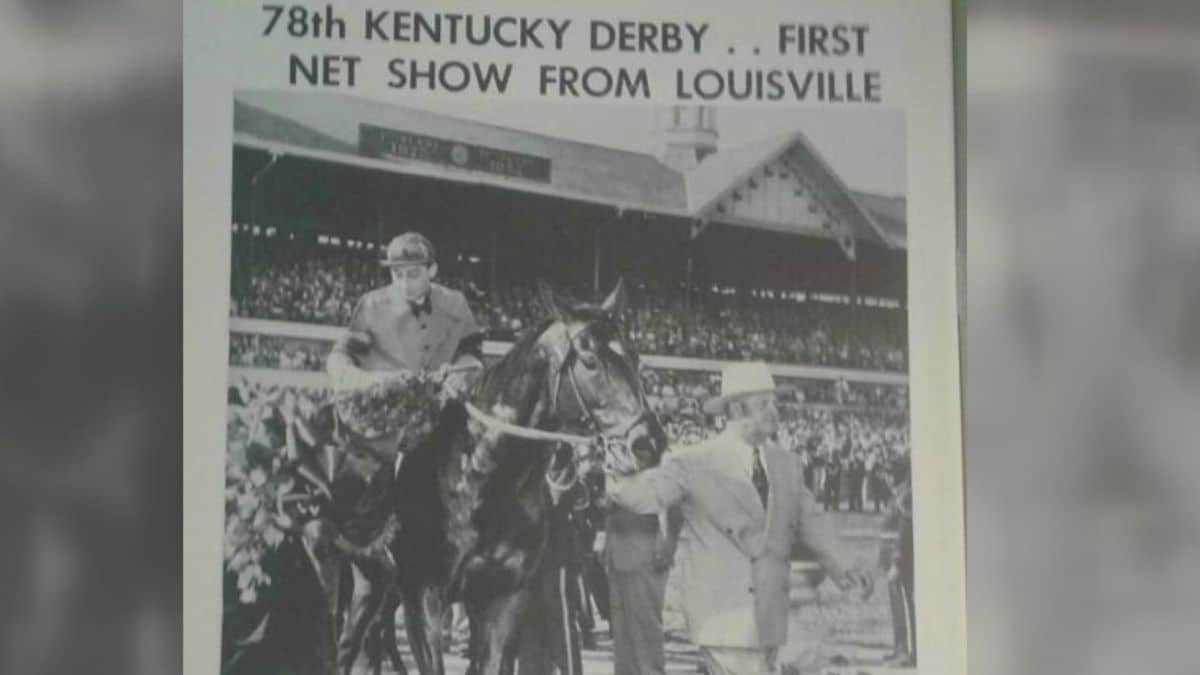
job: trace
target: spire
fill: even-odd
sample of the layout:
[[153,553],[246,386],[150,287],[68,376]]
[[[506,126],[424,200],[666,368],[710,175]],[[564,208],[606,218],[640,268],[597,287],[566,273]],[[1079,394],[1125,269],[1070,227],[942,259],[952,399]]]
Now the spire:
[[672,105],[667,108],[660,124],[664,144],[660,158],[663,163],[681,172],[686,172],[696,167],[703,159],[717,150],[718,134],[716,128],[715,109],[708,106],[686,105]]

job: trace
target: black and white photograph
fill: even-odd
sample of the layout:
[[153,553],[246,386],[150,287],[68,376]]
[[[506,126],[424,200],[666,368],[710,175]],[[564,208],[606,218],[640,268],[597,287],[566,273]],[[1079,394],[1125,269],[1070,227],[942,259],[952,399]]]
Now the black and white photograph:
[[221,663],[222,675],[495,674],[919,673],[914,543],[909,380],[908,142],[905,110],[641,103],[585,105],[427,98],[385,102],[338,93],[246,90],[234,93],[230,222],[230,250]]

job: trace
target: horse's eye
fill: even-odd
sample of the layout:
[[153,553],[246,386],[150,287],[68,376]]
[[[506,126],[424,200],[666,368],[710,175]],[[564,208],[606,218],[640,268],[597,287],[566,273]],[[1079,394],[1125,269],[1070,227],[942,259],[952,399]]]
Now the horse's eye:
[[596,351],[591,336],[585,334],[577,337],[577,347],[580,351],[589,352]]

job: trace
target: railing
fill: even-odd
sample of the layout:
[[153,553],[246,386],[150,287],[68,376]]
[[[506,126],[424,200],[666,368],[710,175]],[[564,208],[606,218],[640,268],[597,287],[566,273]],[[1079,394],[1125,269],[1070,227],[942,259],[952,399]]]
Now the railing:
[[[908,383],[908,374],[881,371],[788,364],[768,364],[774,376],[824,380],[845,380],[850,383],[904,385]],[[236,317],[230,317],[230,332],[334,342],[345,330],[336,326]],[[642,355],[642,361],[650,368],[683,371],[719,372],[729,361],[691,357],[660,355]],[[324,373],[296,372],[293,379],[291,372],[272,369],[233,366],[230,373],[255,374],[274,373],[273,378],[276,382],[297,383],[304,381],[306,386],[323,386],[327,384]],[[485,341],[483,348],[486,356],[502,356],[512,346],[509,342]],[[288,372],[287,378],[282,379],[276,374]]]

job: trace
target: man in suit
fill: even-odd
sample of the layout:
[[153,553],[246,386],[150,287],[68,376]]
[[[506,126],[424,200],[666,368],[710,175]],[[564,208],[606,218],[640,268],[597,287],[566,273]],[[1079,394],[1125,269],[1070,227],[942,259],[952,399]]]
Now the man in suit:
[[915,615],[914,595],[913,536],[911,487],[906,481],[897,487],[895,497],[881,526],[885,534],[880,552],[880,563],[887,575],[894,646],[893,651],[887,661],[890,666],[911,667],[916,665]]
[[[446,375],[443,387],[448,398],[462,396],[478,371],[462,370],[458,367],[481,366],[482,333],[462,293],[433,282],[437,274],[434,247],[427,238],[416,232],[398,235],[390,242],[381,265],[389,269],[392,284],[367,292],[358,302],[346,331],[336,342],[327,360],[327,369],[336,390],[352,390],[407,373],[453,369]],[[379,438],[353,440],[349,445],[345,469],[334,482],[335,503],[342,506],[339,520],[343,535],[355,545],[368,546],[378,537],[393,509],[395,475],[404,452],[395,433]],[[383,553],[370,558],[364,556],[351,562],[354,589],[348,617],[339,642],[339,668],[348,674],[362,649],[367,630],[378,616],[394,580],[394,562]]]
[[615,675],[662,675],[665,670],[665,641],[662,619],[668,577],[682,524],[682,517],[677,508],[658,514],[637,514],[610,504],[607,513],[604,551],[610,598],[610,626],[613,642]]
[[611,501],[634,513],[658,513],[679,506],[685,532],[675,564],[681,577],[684,612],[692,641],[700,647],[710,675],[776,673],[778,649],[786,643],[789,605],[790,554],[794,544],[801,542],[842,590],[858,588],[871,592],[870,576],[846,569],[835,547],[835,537],[818,513],[815,499],[802,485],[794,458],[771,441],[780,421],[774,398],[778,391],[764,362],[730,364],[722,373],[722,395],[704,405],[707,413],[724,415],[728,419],[725,432],[707,441],[668,453],[659,467],[642,471],[630,454],[617,451],[609,459]]
[[826,473],[824,501],[825,510],[840,511],[841,487],[843,476],[843,460],[841,454],[835,451],[831,453],[825,467]]
[[863,494],[865,490],[866,470],[866,464],[861,451],[855,451],[848,464],[847,472],[848,476],[849,508],[853,512],[862,512],[864,508]]

